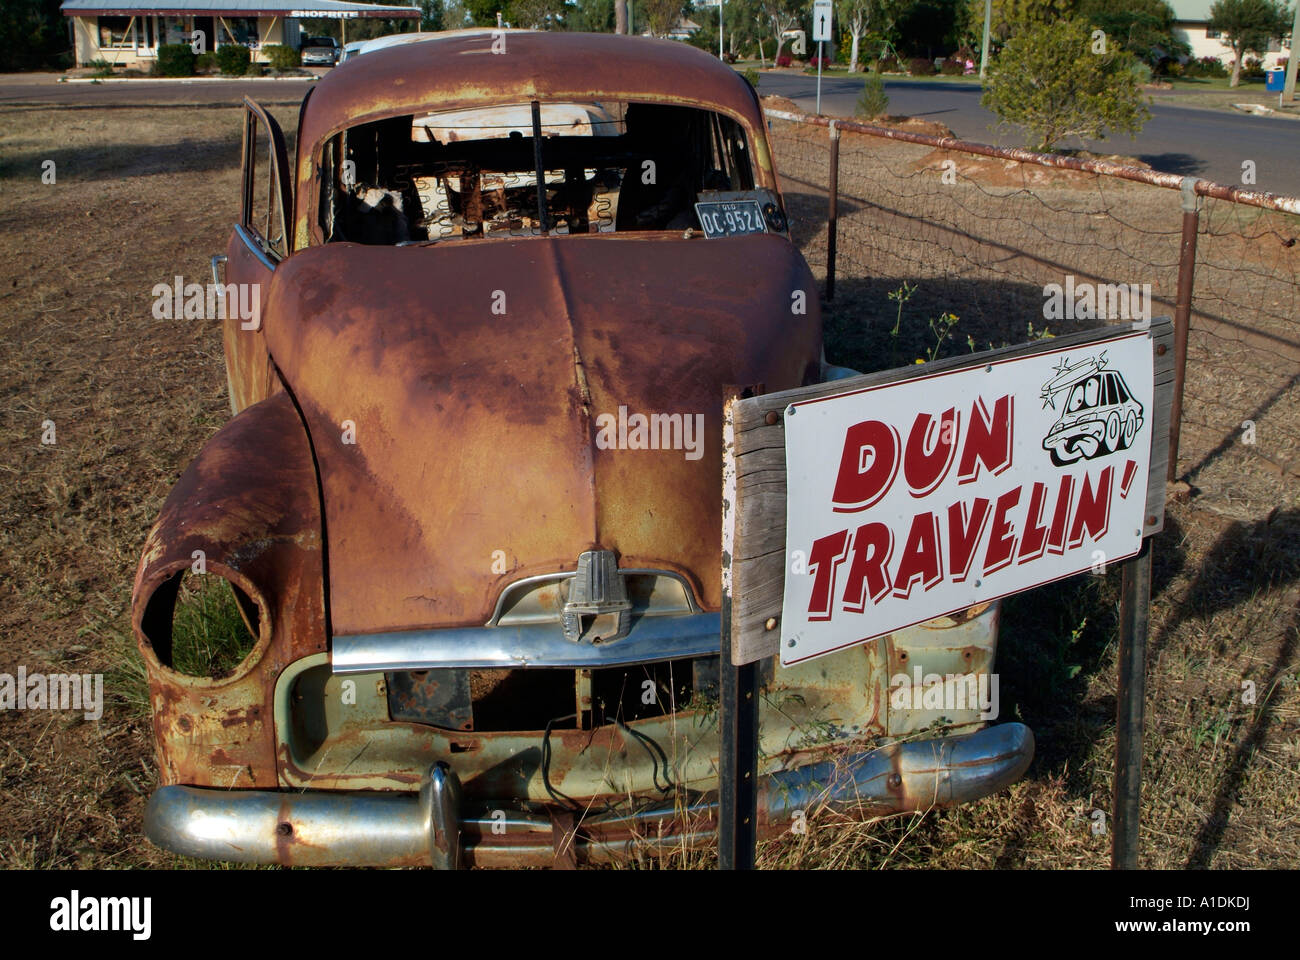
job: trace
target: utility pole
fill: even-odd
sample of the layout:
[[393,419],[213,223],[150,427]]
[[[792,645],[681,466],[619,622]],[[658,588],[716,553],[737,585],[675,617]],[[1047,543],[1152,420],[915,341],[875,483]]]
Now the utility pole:
[[723,6],[724,0],[718,0],[719,12],[719,59],[724,61],[723,42],[723,33],[724,29],[723,18]]
[[985,0],[985,8],[980,61],[979,74],[981,81],[985,78],[990,42],[991,12],[991,6],[992,0]]
[[1286,73],[1282,102],[1287,102],[1296,100],[1297,62],[1300,57],[1300,7],[1300,0],[1297,0]]
[[620,34],[628,34],[628,5],[627,0],[615,0],[614,4],[616,24],[615,27],[615,33]]

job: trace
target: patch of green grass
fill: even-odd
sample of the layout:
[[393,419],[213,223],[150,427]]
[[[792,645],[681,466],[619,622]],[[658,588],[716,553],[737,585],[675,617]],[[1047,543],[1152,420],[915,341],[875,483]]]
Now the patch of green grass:
[[182,584],[173,619],[172,652],[172,667],[178,671],[191,676],[222,677],[231,673],[251,651],[256,639],[248,629],[231,585],[223,578],[210,574],[202,576],[187,576]]

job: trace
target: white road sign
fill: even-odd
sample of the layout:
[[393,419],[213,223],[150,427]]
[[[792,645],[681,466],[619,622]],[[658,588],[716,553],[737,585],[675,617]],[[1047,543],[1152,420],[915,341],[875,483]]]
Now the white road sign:
[[931,375],[791,405],[786,408],[787,550],[780,650],[782,664],[797,663],[974,605],[1126,559],[1139,551],[1145,522],[1153,412],[1153,342],[1147,332],[1129,332],[1110,340]]
[[831,0],[814,0],[813,11],[813,33],[812,38],[815,42],[820,41],[828,41],[832,39],[831,34],[833,13]]

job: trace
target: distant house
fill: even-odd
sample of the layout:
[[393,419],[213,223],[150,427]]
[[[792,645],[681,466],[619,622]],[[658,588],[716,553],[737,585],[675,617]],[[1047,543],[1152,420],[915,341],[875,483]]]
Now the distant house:
[[[1167,0],[1174,11],[1175,18],[1174,29],[1175,35],[1189,44],[1192,58],[1217,57],[1227,66],[1231,65],[1234,53],[1217,31],[1209,30],[1210,8],[1215,0]],[[1290,44],[1279,44],[1275,41],[1269,44],[1269,49],[1262,57],[1265,69],[1275,66],[1278,60],[1288,56]]]
[[64,0],[60,11],[71,20],[76,61],[79,67],[100,59],[121,66],[147,67],[156,59],[159,44],[190,43],[194,31],[203,32],[205,50],[213,51],[223,45],[237,44],[250,48],[253,61],[266,61],[262,48],[279,43],[297,48],[301,42],[300,19],[420,19],[420,9],[411,6],[375,5],[329,0]]

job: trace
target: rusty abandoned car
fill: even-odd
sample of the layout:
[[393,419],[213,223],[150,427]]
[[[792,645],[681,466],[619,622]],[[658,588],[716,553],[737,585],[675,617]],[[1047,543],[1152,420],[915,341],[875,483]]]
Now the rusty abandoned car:
[[[504,865],[597,862],[713,843],[718,785],[717,681],[720,622],[722,407],[731,385],[760,384],[770,392],[849,373],[825,364],[814,277],[790,238],[760,102],[745,79],[702,51],[674,42],[606,35],[456,31],[349,60],[316,85],[301,105],[293,175],[276,121],[246,102],[241,215],[226,250],[223,283],[252,286],[260,309],[251,321],[232,310],[222,323],[233,415],[179,478],[148,537],[135,582],[132,619],[148,672],[162,785],[148,803],[145,833],[158,846],[197,858],[301,865]],[[762,666],[760,831],[769,835],[824,803],[879,813],[957,804],[1005,787],[1025,772],[1033,737],[1021,723],[988,724],[979,704],[900,703],[890,687],[900,673],[988,680],[996,650],[998,606],[993,603],[787,669]],[[180,669],[172,641],[184,577],[227,583],[250,635],[238,664],[205,676]]]

